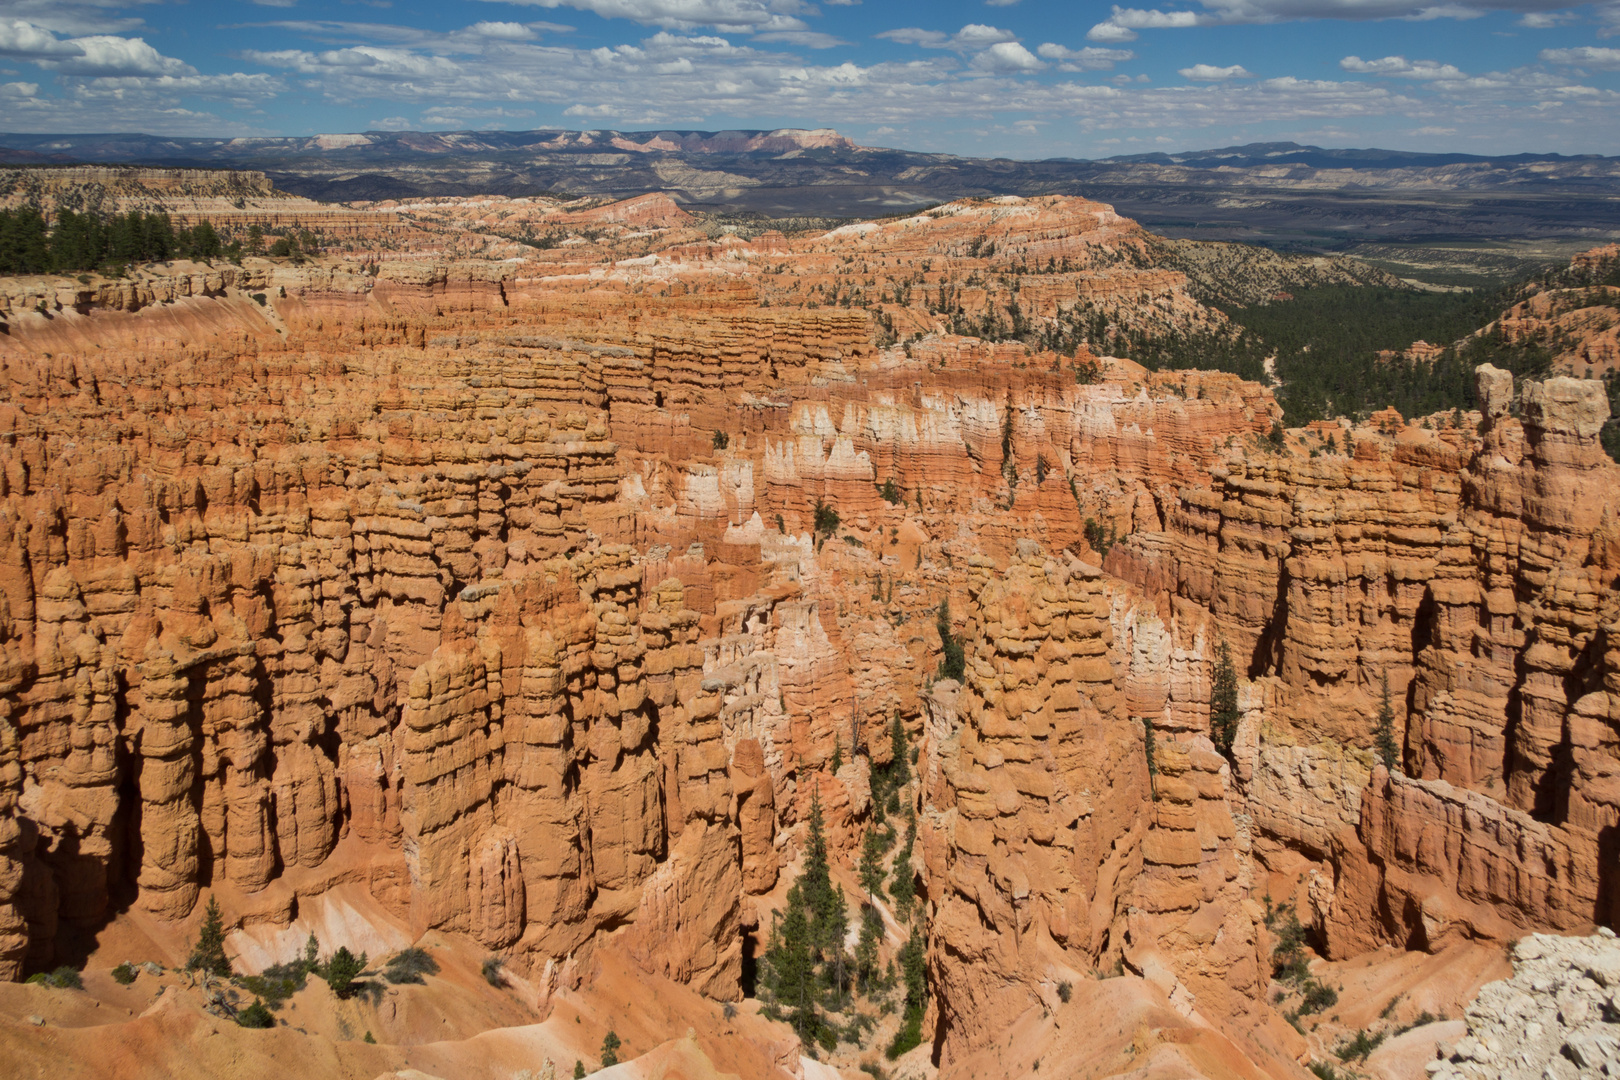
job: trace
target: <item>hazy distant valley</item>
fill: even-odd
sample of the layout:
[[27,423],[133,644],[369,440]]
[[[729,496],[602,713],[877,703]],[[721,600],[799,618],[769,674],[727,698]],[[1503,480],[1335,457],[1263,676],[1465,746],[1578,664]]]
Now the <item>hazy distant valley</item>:
[[1620,158],[1523,155],[1494,158],[1264,144],[1176,155],[1157,154],[1099,160],[1013,161],[862,147],[832,131],[640,132],[533,132],[371,133],[307,138],[220,139],[107,136],[0,135],[0,162],[34,163],[75,161],[263,169],[283,190],[319,200],[344,201],[500,194],[514,196],[556,192],[621,198],[662,190],[689,208],[777,218],[860,218],[899,213],[965,196],[1072,194],[1109,203],[1153,232],[1176,237],[1243,241],[1296,250],[1340,251],[1362,255],[1401,273],[1459,285],[1518,277],[1527,267],[1565,260],[1578,249],[1620,238]]

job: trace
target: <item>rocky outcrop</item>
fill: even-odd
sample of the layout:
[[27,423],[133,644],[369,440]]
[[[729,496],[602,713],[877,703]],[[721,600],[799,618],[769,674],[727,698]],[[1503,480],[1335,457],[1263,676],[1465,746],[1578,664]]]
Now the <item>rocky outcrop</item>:
[[1519,940],[1513,949],[1514,977],[1484,986],[1467,1012],[1467,1034],[1450,1045],[1442,1045],[1440,1058],[1428,1064],[1426,1074],[1439,1080],[1499,1077],[1508,1080],[1574,1080],[1578,1077],[1620,1076],[1620,1008],[1614,1000],[1620,981],[1620,944],[1606,927],[1587,938],[1566,938],[1534,933]]

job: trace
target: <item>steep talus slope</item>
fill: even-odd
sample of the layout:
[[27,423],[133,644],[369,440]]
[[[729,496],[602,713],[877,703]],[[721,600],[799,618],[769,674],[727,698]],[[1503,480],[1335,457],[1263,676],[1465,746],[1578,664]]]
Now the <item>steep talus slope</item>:
[[[1298,1076],[1318,1046],[1284,1020],[1272,971],[1282,901],[1332,959],[1613,921],[1615,598],[1617,468],[1597,444],[1608,406],[1600,384],[1559,378],[1522,387],[1482,368],[1480,425],[1324,424],[1267,439],[1280,412],[1267,389],[1220,372],[1170,372],[945,332],[1004,312],[1043,325],[1084,300],[1137,333],[1224,333],[1181,272],[1155,264],[1147,234],[1098,203],[995,199],[808,236],[712,237],[664,203],[589,208],[481,200],[400,206],[387,259],[153,267],[121,280],[6,282],[0,426],[0,965],[10,978],[83,955],[91,936],[129,925],[178,951],[212,897],[226,910],[238,956],[291,955],[323,898],[353,895],[408,937],[432,933],[505,959],[541,1014],[633,970],[724,1002],[752,993],[754,962],[819,801],[839,874],[852,873],[896,716],[917,754],[918,873],[931,993],[922,1043],[903,1067],[946,1076],[1031,1073],[1040,1056],[1004,1057],[1009,1030],[1082,1061],[1228,1075]],[[1236,658],[1240,720],[1229,749],[1209,721],[1221,644]],[[1075,1028],[1086,1001],[1140,1021],[1141,1031]],[[1397,762],[1378,763],[1374,737],[1387,676]],[[941,621],[963,650],[962,678],[941,678]],[[785,1050],[772,1067],[815,1072]]]

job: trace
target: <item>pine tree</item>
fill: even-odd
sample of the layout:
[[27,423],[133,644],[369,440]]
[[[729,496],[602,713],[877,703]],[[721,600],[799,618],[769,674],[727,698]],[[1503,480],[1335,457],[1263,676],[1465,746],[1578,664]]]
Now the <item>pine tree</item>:
[[835,950],[842,951],[843,935],[848,926],[841,890],[835,892],[831,881],[828,854],[818,788],[813,788],[807,855],[804,868],[798,882],[808,909],[811,928],[811,945],[818,963]]
[[915,883],[911,860],[916,834],[915,815],[908,807],[908,827],[906,843],[895,859],[892,882],[889,887],[889,891],[895,902],[897,916],[903,920],[909,920],[913,901],[915,897]]
[[835,746],[833,755],[831,761],[831,771],[835,776],[843,768],[843,751],[840,733],[835,732]]
[[926,969],[926,946],[920,925],[914,925],[910,937],[899,953],[905,992],[905,1011],[901,1028],[888,1049],[888,1056],[892,1059],[920,1044],[922,1018],[927,996]]
[[205,911],[205,917],[187,963],[187,970],[199,970],[221,977],[228,977],[232,974],[231,966],[224,949],[225,932],[223,926],[222,913],[216,898],[211,897]]
[[903,788],[910,782],[910,750],[903,723],[897,711],[892,718],[890,730],[892,761],[890,767],[889,786],[896,791]]
[[613,1030],[609,1030],[604,1039],[601,1054],[601,1063],[603,1068],[609,1068],[619,1064],[618,1051],[622,1045],[621,1040]]
[[882,864],[882,843],[875,829],[869,827],[863,839],[862,852],[859,868],[861,884],[871,898],[881,890],[884,875]]
[[1375,736],[1376,751],[1380,759],[1391,772],[1397,771],[1401,757],[1399,748],[1394,732],[1394,713],[1391,701],[1388,675],[1386,670],[1381,677],[1381,698]]
[[861,989],[870,993],[879,980],[880,973],[878,968],[879,950],[884,934],[882,915],[875,906],[868,905],[863,909],[860,935],[854,957],[854,976]]
[[363,972],[367,962],[367,955],[363,952],[357,957],[345,946],[340,946],[328,960],[321,974],[335,995],[341,999],[345,999],[352,995],[357,988],[355,979]]
[[965,648],[961,640],[952,636],[951,619],[948,598],[943,598],[936,614],[936,628],[941,639],[942,657],[939,672],[941,678],[961,680],[965,673]]
[[1212,685],[1210,708],[1210,728],[1213,741],[1223,754],[1230,756],[1241,716],[1239,709],[1237,679],[1229,648],[1223,638],[1218,645]]
[[814,1039],[820,1028],[819,999],[810,926],[801,880],[788,890],[786,910],[775,924],[765,958],[769,973],[767,985],[775,1004],[787,1011],[787,1019],[802,1041],[808,1043]]

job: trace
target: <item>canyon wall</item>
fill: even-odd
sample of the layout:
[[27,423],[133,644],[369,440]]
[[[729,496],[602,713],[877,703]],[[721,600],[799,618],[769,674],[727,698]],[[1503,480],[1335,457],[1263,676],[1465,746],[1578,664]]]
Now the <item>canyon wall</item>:
[[[214,895],[236,929],[287,927],[304,901],[346,885],[413,929],[460,934],[545,981],[573,977],[602,936],[621,933],[639,964],[724,1000],[743,993],[745,954],[819,796],[836,862],[852,867],[897,715],[918,752],[919,881],[928,931],[932,1054],[948,1070],[1075,979],[1118,967],[1143,975],[1185,1016],[1219,1019],[1253,1058],[1295,1054],[1271,1004],[1266,898],[1292,902],[1332,956],[1613,921],[1615,866],[1617,472],[1596,441],[1607,410],[1600,384],[1560,378],[1524,386],[1482,368],[1480,414],[1419,425],[1328,423],[1268,440],[1279,411],[1266,388],[1215,372],[1157,372],[1081,350],[1071,357],[944,333],[946,320],[1016,302],[1038,319],[1084,299],[1145,330],[1223,328],[1176,272],[1143,264],[1143,234],[1096,203],[994,199],[811,237],[711,238],[662,203],[534,220],[593,231],[510,261],[510,233],[470,230],[484,257],[445,258],[456,203],[386,210],[412,218],[389,260],[155,268],[118,282],[8,281],[0,353],[0,976],[48,968],[73,938],[135,909],[180,928]],[[1223,641],[1236,659],[1242,722],[1229,749],[1209,729],[1213,663]],[[1399,760],[1386,769],[1373,747],[1386,679]],[[962,679],[940,679],[941,620],[965,650]]]

